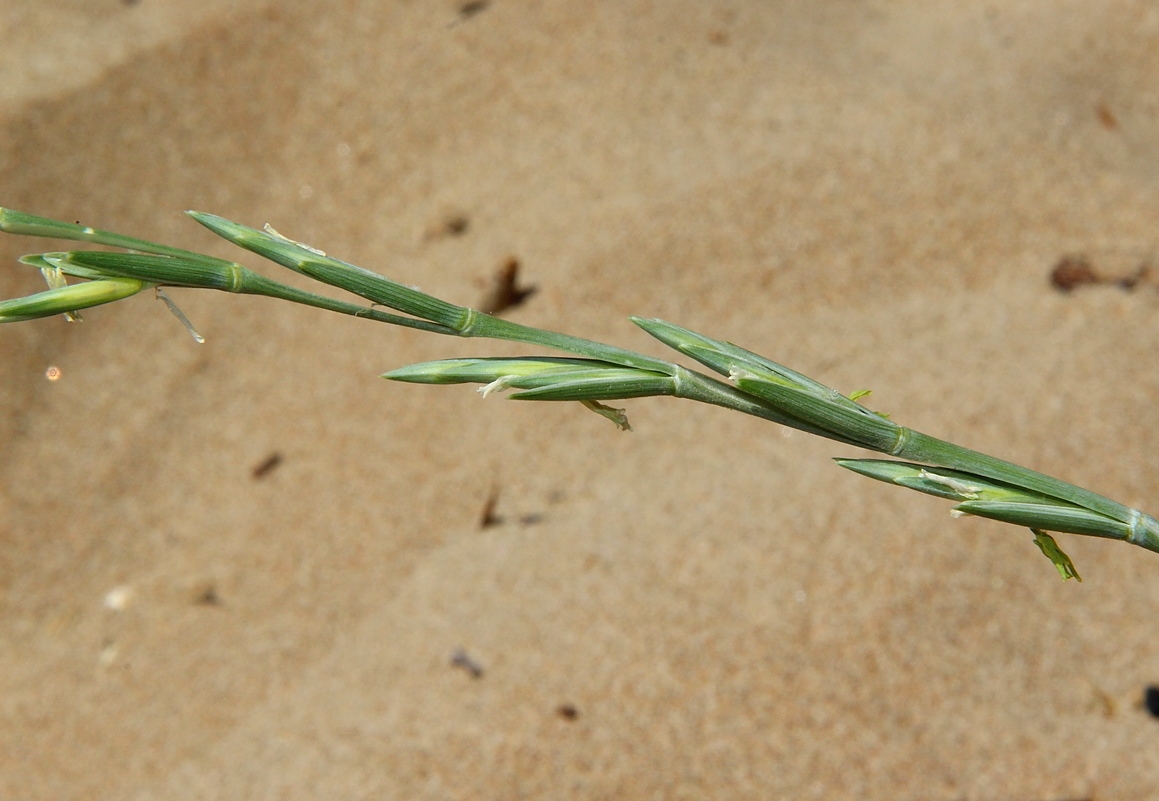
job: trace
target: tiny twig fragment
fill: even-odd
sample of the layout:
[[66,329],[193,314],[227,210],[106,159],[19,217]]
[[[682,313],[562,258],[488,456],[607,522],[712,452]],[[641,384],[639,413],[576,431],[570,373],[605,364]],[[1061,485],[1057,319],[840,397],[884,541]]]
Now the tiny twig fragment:
[[1126,291],[1134,291],[1139,285],[1151,281],[1151,269],[1149,260],[1145,259],[1130,272],[1121,272],[1117,275],[1110,275],[1096,271],[1090,259],[1085,254],[1063,256],[1057,263],[1051,272],[1050,280],[1053,286],[1063,292],[1068,293],[1081,286],[1093,285],[1114,285]]
[[518,259],[512,256],[503,263],[493,280],[492,284],[479,307],[480,311],[490,314],[497,314],[520,305],[529,297],[537,291],[537,286],[520,286],[518,282],[518,274],[520,266]]
[[460,18],[464,20],[468,19],[486,10],[490,4],[489,0],[471,0],[460,4],[458,11]]
[[480,521],[480,528],[488,528],[502,524],[503,518],[496,513],[497,506],[500,493],[500,488],[496,485],[492,489],[484,505]]

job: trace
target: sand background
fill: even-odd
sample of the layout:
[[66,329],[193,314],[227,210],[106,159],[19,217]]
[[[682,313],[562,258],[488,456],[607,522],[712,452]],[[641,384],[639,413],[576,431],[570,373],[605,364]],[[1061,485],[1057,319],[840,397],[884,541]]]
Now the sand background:
[[[0,797],[32,799],[351,798],[1153,799],[1159,789],[1159,724],[1138,705],[1145,686],[1159,681],[1159,557],[1118,543],[1060,536],[1086,581],[1063,583],[1021,530],[980,520],[950,520],[946,504],[843,473],[828,458],[857,451],[689,401],[630,401],[630,435],[578,407],[482,401],[471,389],[390,385],[377,374],[422,359],[513,351],[493,343],[444,339],[257,299],[171,291],[208,342],[197,346],[149,295],[90,312],[81,326],[48,320],[0,329]],[[0,204],[239,258],[179,212],[194,207],[279,231],[458,302],[474,304],[508,255],[540,290],[510,318],[663,355],[626,315],[658,316],[739,343],[846,391],[872,387],[871,404],[905,424],[1036,467],[1153,512],[1159,507],[1159,290],[1095,286],[1064,296],[1047,279],[1063,254],[1086,253],[1106,274],[1127,274],[1155,255],[1159,189],[1159,7],[1147,2],[519,2],[495,0],[470,16],[455,2],[9,1],[0,6]],[[0,296],[36,291],[40,277],[16,267],[0,270]],[[4,236],[0,263],[46,246]],[[479,679],[449,664],[458,647],[484,667]],[[482,510],[494,491],[502,524],[481,529]],[[261,479],[252,471],[275,452],[283,461]],[[461,236],[442,228],[455,215],[469,221]]]

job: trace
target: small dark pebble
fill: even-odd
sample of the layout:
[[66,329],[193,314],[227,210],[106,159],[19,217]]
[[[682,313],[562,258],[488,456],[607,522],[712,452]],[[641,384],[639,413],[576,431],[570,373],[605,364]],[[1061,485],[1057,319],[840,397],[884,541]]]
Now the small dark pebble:
[[467,19],[487,9],[490,4],[489,0],[472,0],[469,2],[465,2],[460,5],[458,11],[461,18]]
[[1144,262],[1136,270],[1133,274],[1119,278],[1115,283],[1121,288],[1128,291],[1134,290],[1140,284],[1150,279],[1151,267],[1148,262]]
[[460,236],[466,233],[469,227],[469,218],[464,215],[451,215],[444,222],[444,229],[448,235],[455,236]]
[[561,704],[556,711],[561,718],[571,721],[578,719],[579,715],[579,710],[573,704]]
[[483,667],[476,661],[462,648],[457,648],[453,653],[451,657],[450,663],[452,667],[456,667],[465,670],[473,679],[478,679],[482,677],[484,673]]
[[1102,125],[1108,130],[1114,130],[1118,128],[1119,124],[1117,118],[1106,103],[1101,102],[1096,105],[1095,109],[1096,115]]
[[193,602],[198,605],[207,606],[222,606],[222,600],[214,584],[208,583],[197,589],[194,594]]
[[1085,256],[1063,256],[1051,272],[1051,283],[1058,289],[1064,292],[1069,292],[1082,285],[1101,283],[1100,279]]
[[1154,717],[1159,718],[1159,686],[1152,685],[1145,688],[1143,701],[1145,709]]
[[283,462],[283,457],[281,453],[277,452],[273,452],[252,469],[252,476],[255,480],[259,480],[265,477],[275,470]]
[[435,240],[447,237],[459,237],[465,235],[470,227],[470,219],[465,213],[452,212],[440,218],[425,229],[424,240]]

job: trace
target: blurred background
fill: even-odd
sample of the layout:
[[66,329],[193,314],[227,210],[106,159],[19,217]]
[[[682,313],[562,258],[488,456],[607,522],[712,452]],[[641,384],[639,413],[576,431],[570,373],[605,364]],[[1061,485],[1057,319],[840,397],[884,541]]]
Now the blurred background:
[[[688,401],[628,401],[629,434],[577,406],[483,401],[470,388],[391,385],[378,374],[421,359],[522,352],[496,343],[446,339],[257,299],[171,291],[207,342],[198,346],[150,293],[86,313],[81,325],[54,319],[0,328],[0,796],[16,798],[355,798],[1152,799],[1159,782],[1159,724],[1142,701],[1159,677],[1159,559],[1125,544],[1059,537],[1086,581],[1063,583],[1023,530],[981,520],[950,520],[947,504],[846,474],[828,460],[851,449]],[[0,7],[0,204],[234,258],[274,275],[277,269],[214,238],[180,212],[198,208],[281,233],[461,304],[482,305],[511,259],[534,292],[507,317],[663,355],[626,316],[657,316],[749,348],[845,391],[873,388],[868,403],[904,424],[1070,480],[1155,514],[1159,509],[1159,277],[1153,264],[1159,191],[1159,8],[1149,2],[560,2],[300,2],[136,0],[9,0]],[[0,297],[28,294],[44,284],[15,258],[56,244],[0,237]],[[1060,262],[1078,270],[1079,282],[1051,281]]]

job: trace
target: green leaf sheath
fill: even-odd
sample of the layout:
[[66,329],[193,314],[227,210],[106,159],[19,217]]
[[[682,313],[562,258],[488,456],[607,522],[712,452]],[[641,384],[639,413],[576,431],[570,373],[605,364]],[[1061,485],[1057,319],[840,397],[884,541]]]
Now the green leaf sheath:
[[1131,526],[1084,509],[1051,504],[1027,504],[991,501],[966,501],[955,507],[958,511],[1031,528],[1123,540],[1130,540],[1132,533]]
[[320,282],[341,288],[373,302],[440,325],[448,329],[456,329],[462,324],[465,309],[403,285],[372,272],[327,256],[322,252],[278,235],[245,226],[208,213],[189,211],[189,215],[215,233],[241,247]]
[[724,341],[713,339],[660,319],[631,317],[632,322],[663,343],[711,368],[722,375],[730,377],[740,370],[748,371],[756,377],[790,386],[810,392],[820,398],[843,398],[836,391],[810,378],[752,352]]

